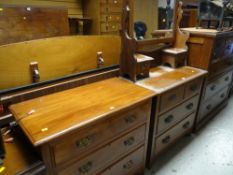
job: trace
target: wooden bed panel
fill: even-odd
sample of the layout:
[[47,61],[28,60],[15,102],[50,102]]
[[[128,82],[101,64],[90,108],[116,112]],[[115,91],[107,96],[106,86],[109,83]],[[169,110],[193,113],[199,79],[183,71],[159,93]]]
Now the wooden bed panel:
[[66,37],[59,37],[35,40],[31,41],[7,45],[0,47],[0,90],[19,86],[31,84],[32,83],[29,64],[33,61],[37,61],[38,62],[41,79],[43,81],[61,77],[63,76],[90,70],[97,68],[97,52],[102,50],[103,56],[105,61],[104,66],[109,66],[119,64],[120,52],[121,44],[119,36],[68,36]]

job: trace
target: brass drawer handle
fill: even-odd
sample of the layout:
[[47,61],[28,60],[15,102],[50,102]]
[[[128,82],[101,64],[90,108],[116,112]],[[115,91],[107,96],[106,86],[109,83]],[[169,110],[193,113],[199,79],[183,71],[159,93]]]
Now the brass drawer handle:
[[193,84],[190,88],[190,90],[194,92],[195,91],[197,91],[198,87],[198,85],[197,84]]
[[230,78],[227,76],[225,79],[226,82],[229,81]]
[[211,110],[212,106],[210,103],[209,105],[207,105],[206,109],[209,110]]
[[128,124],[130,124],[134,123],[137,119],[135,115],[130,115],[132,116],[129,116],[125,118],[125,122]]
[[213,85],[209,88],[213,91],[216,89],[216,85]]
[[193,105],[195,104],[191,103],[187,105],[186,108],[186,109],[190,110],[195,106]]
[[166,137],[162,140],[163,145],[164,144],[166,144],[170,142],[171,137],[170,136],[168,136]]
[[79,148],[85,148],[89,146],[91,144],[92,140],[92,136],[88,136],[86,137],[81,139],[77,141],[76,142],[76,146]]
[[91,164],[93,163],[89,161],[88,163],[79,168],[79,172],[82,174],[86,174],[90,172],[91,169],[93,164]]
[[188,122],[190,121],[186,122],[183,126],[184,129],[188,129],[190,126],[190,122]]
[[125,165],[124,163],[123,167],[125,169],[131,169],[132,168],[134,164],[133,160],[128,161]]
[[173,121],[174,117],[173,115],[169,115],[168,117],[164,119],[165,123],[171,123]]
[[130,137],[130,138],[124,141],[124,145],[126,146],[130,146],[134,144],[135,140],[135,138],[134,137]]
[[172,94],[168,99],[170,100],[168,101],[172,101],[176,100],[177,96],[176,94]]
[[220,97],[222,98],[226,97],[225,96],[224,92],[223,95],[222,93]]

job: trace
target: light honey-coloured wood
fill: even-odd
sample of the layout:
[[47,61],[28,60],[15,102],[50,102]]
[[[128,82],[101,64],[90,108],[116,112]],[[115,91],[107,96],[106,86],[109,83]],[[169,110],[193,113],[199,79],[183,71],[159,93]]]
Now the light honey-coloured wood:
[[88,124],[103,118],[113,113],[141,102],[155,95],[155,93],[135,85],[125,80],[116,78],[106,80],[62,92],[27,101],[10,106],[11,111],[30,140],[35,146],[37,146],[56,138],[64,134],[82,127]]
[[90,70],[97,68],[97,52],[102,51],[104,60],[105,61],[103,66],[109,66],[119,64],[120,52],[120,37],[116,36],[70,36],[66,37],[60,37],[43,39],[2,46],[0,48],[0,68],[1,72],[0,77],[0,90],[9,88],[31,84],[30,63],[34,61],[38,62],[38,66],[40,71],[40,75],[41,81],[49,80],[72,74]]

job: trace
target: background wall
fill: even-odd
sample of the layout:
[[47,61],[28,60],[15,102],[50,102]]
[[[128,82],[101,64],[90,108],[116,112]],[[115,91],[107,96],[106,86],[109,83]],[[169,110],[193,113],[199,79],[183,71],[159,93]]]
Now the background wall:
[[0,7],[3,5],[24,5],[31,6],[29,5],[38,6],[48,6],[53,7],[60,6],[67,7],[68,9],[68,13],[69,17],[73,18],[77,17],[81,17],[83,16],[82,7],[82,0],[0,0]]

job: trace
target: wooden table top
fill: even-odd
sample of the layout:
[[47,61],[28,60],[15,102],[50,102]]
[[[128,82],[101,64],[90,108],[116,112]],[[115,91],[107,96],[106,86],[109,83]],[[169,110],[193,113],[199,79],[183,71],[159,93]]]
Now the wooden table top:
[[182,84],[192,80],[198,77],[203,76],[208,73],[207,72],[207,71],[187,66],[182,67],[177,69],[170,68],[162,66],[160,66],[150,70],[150,78],[145,79],[137,82],[136,84],[143,87],[151,90],[155,92],[158,94],[162,93]]
[[108,115],[148,99],[155,95],[155,92],[140,87],[129,81],[119,78],[113,78],[106,80],[57,93],[37,98],[10,106],[10,110],[34,146],[38,146],[58,137],[64,134],[98,120]]

